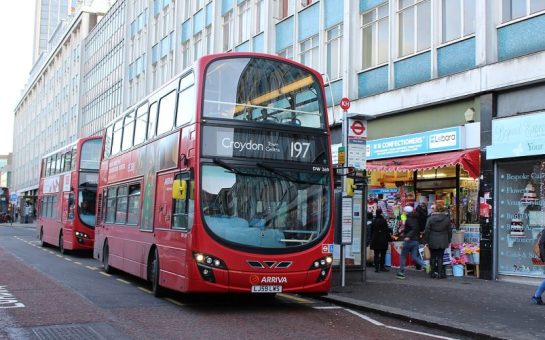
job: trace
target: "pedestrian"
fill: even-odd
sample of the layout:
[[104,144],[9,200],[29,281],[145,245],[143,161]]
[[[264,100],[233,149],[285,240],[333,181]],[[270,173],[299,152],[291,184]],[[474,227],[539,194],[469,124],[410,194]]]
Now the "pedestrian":
[[430,263],[431,267],[430,273],[430,277],[435,278],[446,278],[445,267],[444,269],[443,262],[444,250],[449,246],[452,236],[451,224],[450,219],[445,210],[446,210],[442,204],[438,203],[435,206],[435,212],[433,212],[428,219],[425,227],[424,238],[425,242],[427,243],[431,253]]
[[417,215],[419,227],[420,232],[423,233],[424,231],[428,216],[428,211],[426,203],[422,202],[417,206],[416,211],[415,209]]
[[419,257],[420,232],[418,219],[418,215],[411,206],[405,206],[403,209],[406,215],[406,219],[404,228],[402,236],[404,240],[401,253],[400,264],[400,270],[395,276],[400,279],[405,279],[405,267],[407,255],[410,254],[415,262],[420,266],[425,267],[425,262]]
[[385,257],[389,244],[391,240],[391,231],[386,220],[383,216],[383,212],[380,208],[376,210],[376,216],[371,225],[372,233],[371,239],[370,248],[374,250],[374,258],[375,272],[383,271],[385,272],[389,271],[385,267]]
[[[542,296],[545,291],[545,280],[543,280],[538,287],[535,292],[531,299],[532,303],[535,304],[539,305],[543,305],[543,303]],[[539,256],[541,260],[541,261],[545,262],[545,230],[541,232],[541,234],[538,245],[539,247]]]

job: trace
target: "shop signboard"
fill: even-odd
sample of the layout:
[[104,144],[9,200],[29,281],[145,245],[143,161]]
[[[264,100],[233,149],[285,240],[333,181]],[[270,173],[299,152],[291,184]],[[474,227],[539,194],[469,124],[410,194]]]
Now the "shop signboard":
[[429,131],[413,134],[399,136],[367,141],[367,159],[372,160],[378,159],[400,157],[421,154],[459,150],[464,148],[464,129],[460,126]]
[[539,155],[545,154],[545,112],[540,113],[500,119],[496,119],[492,121],[492,145],[487,147],[486,155],[487,159],[497,159]]

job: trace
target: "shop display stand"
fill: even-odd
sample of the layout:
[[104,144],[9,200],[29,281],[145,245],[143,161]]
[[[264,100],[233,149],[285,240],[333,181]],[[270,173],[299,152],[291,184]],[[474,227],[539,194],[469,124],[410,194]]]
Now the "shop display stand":
[[480,276],[480,268],[479,264],[473,264],[469,263],[465,265],[464,270],[464,275],[467,276],[470,274],[472,274],[477,278],[481,277]]

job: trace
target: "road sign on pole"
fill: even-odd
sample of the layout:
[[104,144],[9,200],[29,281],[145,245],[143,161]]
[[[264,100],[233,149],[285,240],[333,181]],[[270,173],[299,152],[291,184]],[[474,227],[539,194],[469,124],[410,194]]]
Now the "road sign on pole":
[[346,97],[341,98],[341,99],[339,104],[341,108],[345,111],[346,111],[350,108],[351,104],[350,100]]

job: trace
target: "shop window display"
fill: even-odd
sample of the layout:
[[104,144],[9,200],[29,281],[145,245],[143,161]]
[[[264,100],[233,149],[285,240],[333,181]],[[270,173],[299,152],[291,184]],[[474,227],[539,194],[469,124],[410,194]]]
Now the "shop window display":
[[543,263],[538,260],[533,252],[533,246],[539,234],[545,226],[545,159],[498,163],[497,192],[498,216],[497,214],[499,247],[498,257],[500,274],[509,274],[533,276],[543,276]]

